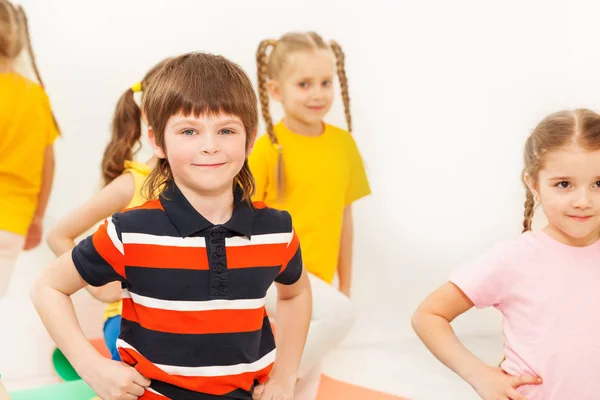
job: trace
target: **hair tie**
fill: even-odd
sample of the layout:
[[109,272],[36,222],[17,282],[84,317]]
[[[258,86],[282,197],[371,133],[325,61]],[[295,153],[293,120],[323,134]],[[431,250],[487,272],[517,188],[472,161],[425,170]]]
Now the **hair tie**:
[[280,144],[276,143],[273,143],[273,146],[276,151],[280,154],[283,152],[283,148]]
[[142,82],[140,81],[131,86],[131,90],[134,92],[141,92],[142,90]]

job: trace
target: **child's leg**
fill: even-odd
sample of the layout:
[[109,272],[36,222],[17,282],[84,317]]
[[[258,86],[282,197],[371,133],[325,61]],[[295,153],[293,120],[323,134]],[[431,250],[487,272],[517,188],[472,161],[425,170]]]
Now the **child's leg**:
[[309,273],[313,300],[311,322],[299,372],[299,377],[303,377],[319,364],[326,354],[336,346],[345,338],[352,327],[355,319],[355,315],[351,301],[334,287],[317,277]]
[[322,365],[320,364],[311,369],[305,376],[297,381],[294,393],[294,400],[315,400],[317,397],[319,387],[321,379],[322,369]]
[[[300,380],[307,378],[318,386],[319,373],[315,373],[314,369],[319,367],[321,361],[327,353],[337,345],[347,334],[351,328],[354,321],[354,314],[350,300],[336,289],[322,280],[313,275],[309,274],[313,299],[313,306],[310,327],[298,375]],[[270,316],[276,318],[277,291],[274,286],[268,290],[266,307]],[[301,388],[309,382],[298,382],[298,386]]]
[[118,352],[116,344],[118,337],[120,333],[121,321],[121,316],[117,315],[108,319],[104,325],[104,338],[105,342],[113,360],[117,361],[121,361],[120,356]]
[[25,239],[24,237],[15,233],[2,230],[0,230],[0,298],[4,297],[8,289],[10,280],[14,266],[21,250],[23,247]]
[[1,379],[0,381],[0,400],[10,400],[7,392],[2,384]]

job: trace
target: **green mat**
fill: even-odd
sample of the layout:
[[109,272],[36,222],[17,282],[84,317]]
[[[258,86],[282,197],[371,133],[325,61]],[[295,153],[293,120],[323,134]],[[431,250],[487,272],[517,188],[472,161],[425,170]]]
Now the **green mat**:
[[90,400],[96,396],[92,389],[82,380],[75,380],[77,381],[66,382],[38,388],[11,392],[9,393],[11,400]]

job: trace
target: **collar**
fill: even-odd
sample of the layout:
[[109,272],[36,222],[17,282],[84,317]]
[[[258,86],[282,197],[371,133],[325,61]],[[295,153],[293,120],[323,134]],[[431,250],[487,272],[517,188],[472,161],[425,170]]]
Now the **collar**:
[[[174,225],[182,237],[188,237],[215,225],[209,221],[197,211],[193,207],[177,186],[172,180],[160,196],[160,201],[168,217]],[[234,206],[232,217],[225,223],[221,226],[244,236],[251,238],[254,213],[252,205],[247,202],[241,200],[243,192],[241,187],[236,186],[234,193]]]

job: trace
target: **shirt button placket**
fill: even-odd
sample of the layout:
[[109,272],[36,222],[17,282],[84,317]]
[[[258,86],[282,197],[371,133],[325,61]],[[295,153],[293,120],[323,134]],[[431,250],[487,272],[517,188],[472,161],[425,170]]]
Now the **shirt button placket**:
[[210,273],[210,297],[221,299],[229,297],[228,288],[228,273],[226,255],[226,249],[225,245],[226,231],[224,227],[216,226],[210,229],[208,233],[208,239],[207,241]]

